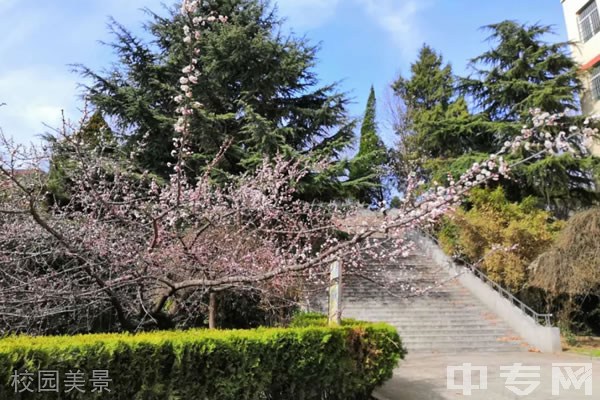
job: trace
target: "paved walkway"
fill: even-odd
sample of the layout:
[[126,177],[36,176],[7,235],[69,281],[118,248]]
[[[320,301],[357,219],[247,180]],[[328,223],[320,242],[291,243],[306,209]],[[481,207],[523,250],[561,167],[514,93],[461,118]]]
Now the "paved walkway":
[[[374,397],[379,400],[436,400],[459,399],[479,399],[483,400],[514,399],[544,400],[559,399],[571,400],[586,399],[600,399],[600,359],[566,354],[548,354],[521,352],[517,353],[505,353],[456,354],[443,354],[435,355],[415,354],[402,361],[394,373],[394,377],[381,388],[377,390]],[[593,393],[590,397],[585,395],[585,380],[581,381],[580,390],[571,385],[567,390],[560,386],[560,394],[553,395],[553,363],[590,363],[592,368],[590,382]],[[471,395],[461,389],[447,389],[447,366],[461,366],[465,363],[471,363],[474,367],[487,366],[487,390],[473,389]],[[507,378],[499,376],[510,372],[500,370],[500,366],[511,366],[516,363],[521,363],[525,366],[540,366],[539,378],[535,377],[535,370],[532,377],[516,377],[516,382],[529,381],[542,383],[530,394],[520,396],[510,391],[505,385]],[[473,385],[480,385],[479,372],[473,372]],[[461,385],[463,381],[463,372],[458,372],[454,383]],[[562,367],[559,372],[569,381],[569,371]],[[515,384],[517,389],[526,390],[529,384]],[[573,371],[577,374],[579,367],[573,367]]]

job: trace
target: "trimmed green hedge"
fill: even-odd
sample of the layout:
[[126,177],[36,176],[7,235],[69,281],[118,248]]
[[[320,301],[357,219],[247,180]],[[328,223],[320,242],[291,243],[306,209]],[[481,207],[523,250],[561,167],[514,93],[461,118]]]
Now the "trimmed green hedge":
[[[303,312],[295,315],[290,323],[290,327],[294,328],[313,327],[317,326],[322,327],[328,327],[328,320],[327,316],[319,313],[309,312]],[[367,322],[359,321],[353,319],[347,318],[342,319],[342,326],[352,326],[368,324]]]
[[[15,336],[0,340],[0,399],[102,399],[219,400],[270,399],[293,400],[328,399],[335,400],[366,399],[373,389],[391,377],[393,368],[405,353],[396,330],[388,325],[353,322],[336,328],[317,326],[229,331],[192,330],[188,331],[164,331],[132,335],[126,334],[108,334],[44,337]],[[38,374],[40,370],[59,371],[59,392],[39,392]],[[35,375],[31,387],[35,392],[15,393],[12,376],[15,370],[21,374],[26,371]],[[111,392],[93,393],[93,370],[109,370]],[[85,373],[85,394],[75,390],[64,392],[74,385],[64,383],[68,371]],[[324,325],[323,320],[312,316],[313,324],[305,321],[301,325]]]

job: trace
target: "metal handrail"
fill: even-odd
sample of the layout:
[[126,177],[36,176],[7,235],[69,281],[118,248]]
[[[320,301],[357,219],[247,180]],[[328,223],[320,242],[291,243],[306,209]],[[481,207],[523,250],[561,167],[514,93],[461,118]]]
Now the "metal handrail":
[[[531,317],[535,323],[550,327],[552,324],[551,320],[554,314],[546,314],[538,313],[499,284],[488,277],[484,272],[474,265],[461,260],[461,266],[465,267],[471,271],[474,275],[498,293],[503,297],[511,302],[513,306],[520,308],[522,312]],[[439,246],[439,241],[429,233],[423,230],[419,230],[420,233],[429,238],[437,245]]]

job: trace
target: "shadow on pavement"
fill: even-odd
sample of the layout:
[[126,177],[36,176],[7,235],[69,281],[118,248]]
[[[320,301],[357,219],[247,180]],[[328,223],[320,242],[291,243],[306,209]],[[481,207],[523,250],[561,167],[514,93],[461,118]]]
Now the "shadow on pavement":
[[373,397],[378,400],[445,400],[448,398],[442,396],[439,392],[439,385],[436,385],[429,381],[425,380],[415,381],[414,378],[403,378],[402,376],[394,375],[394,377],[373,393]]

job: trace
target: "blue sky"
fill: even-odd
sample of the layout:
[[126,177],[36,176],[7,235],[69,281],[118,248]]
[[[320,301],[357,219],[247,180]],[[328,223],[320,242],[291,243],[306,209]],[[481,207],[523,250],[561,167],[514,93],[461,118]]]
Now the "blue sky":
[[[299,35],[305,35],[315,43],[321,43],[317,71],[323,82],[341,81],[341,86],[354,100],[351,110],[353,117],[362,114],[370,86],[374,85],[379,99],[382,134],[388,143],[394,140],[385,129],[384,99],[390,83],[401,73],[407,74],[418,49],[425,42],[441,52],[447,61],[451,62],[457,74],[465,74],[467,61],[490,47],[485,41],[487,34],[479,30],[480,26],[512,18],[523,22],[555,25],[556,34],[551,40],[567,40],[560,0],[493,0],[485,1],[463,0],[278,0],[280,14],[287,18],[286,27]],[[140,32],[146,16],[139,10],[144,7],[160,11],[163,0],[29,0],[0,0],[0,102],[8,104],[0,108],[0,128],[20,142],[35,140],[36,135],[48,130],[42,123],[58,126],[61,108],[70,117],[76,118],[79,105],[77,83],[82,80],[70,70],[68,64],[82,63],[95,68],[107,67],[114,59],[109,48],[100,44],[98,40],[111,40],[106,28],[109,15],[136,32]]]

